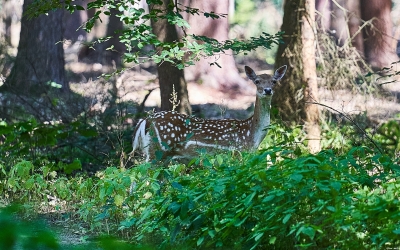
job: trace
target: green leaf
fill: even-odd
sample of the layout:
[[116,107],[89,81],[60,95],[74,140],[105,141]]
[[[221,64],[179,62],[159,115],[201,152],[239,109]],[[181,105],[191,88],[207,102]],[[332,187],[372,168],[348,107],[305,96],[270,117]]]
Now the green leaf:
[[156,150],[155,153],[156,158],[158,161],[161,160],[164,154],[164,152],[160,150]]
[[180,209],[180,213],[179,215],[182,221],[183,220],[187,218],[187,216],[189,208],[189,202],[186,198],[185,200],[182,204]]
[[176,189],[181,190],[183,189],[183,186],[177,182],[173,182],[172,181],[171,186]]
[[221,155],[217,155],[216,158],[218,165],[221,166],[223,162],[223,159]]
[[204,236],[201,236],[197,241],[197,246],[200,246],[204,240]]
[[341,187],[341,183],[339,182],[334,181],[336,182],[331,182],[331,186],[337,191],[340,191]]
[[249,195],[243,200],[243,204],[247,207],[251,204],[252,200],[255,196],[257,192],[253,192],[253,193]]
[[181,206],[179,203],[175,202],[171,203],[168,207],[168,208],[172,213],[172,214],[176,215],[179,210],[180,210]]
[[250,216],[245,216],[242,220],[238,221],[240,220],[235,221],[234,226],[238,227],[242,225],[248,218]]
[[301,174],[292,174],[290,177],[291,179],[297,182],[299,182],[303,179],[303,175]]
[[310,227],[304,227],[301,232],[306,235],[310,237],[311,240],[314,239],[315,235],[315,231],[314,228]]
[[79,159],[75,159],[72,163],[65,166],[64,168],[64,172],[67,174],[71,174],[74,170],[78,170],[82,169],[82,167],[81,163]]
[[32,178],[28,179],[25,183],[25,188],[29,190],[34,186],[35,182],[34,178]]
[[289,221],[290,217],[291,219],[292,214],[287,214],[283,219],[282,221],[284,225],[285,224]]
[[55,82],[49,81],[45,83],[51,87],[56,88],[60,88],[58,89],[62,88],[62,85]]
[[98,135],[97,131],[94,129],[80,129],[79,128],[78,133],[81,135],[85,137],[94,137]]
[[326,209],[332,212],[336,212],[336,211],[335,207],[331,206],[327,206],[326,208],[328,208]]
[[261,201],[263,202],[267,202],[272,201],[275,197],[275,195],[270,195],[266,197]]
[[258,241],[260,238],[261,240],[261,238],[264,234],[264,232],[261,232],[257,234],[256,235],[254,238],[255,241]]
[[122,206],[124,200],[123,196],[119,195],[115,195],[114,199],[114,203],[118,206]]
[[84,7],[83,7],[79,5],[75,5],[76,10],[85,10]]

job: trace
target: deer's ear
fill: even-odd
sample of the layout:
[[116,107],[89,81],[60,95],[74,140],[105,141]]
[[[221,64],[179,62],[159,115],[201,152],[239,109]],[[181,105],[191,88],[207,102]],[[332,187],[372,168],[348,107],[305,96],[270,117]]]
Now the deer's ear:
[[278,81],[285,75],[287,68],[287,67],[288,66],[284,65],[282,66],[276,70],[274,76],[273,75],[274,80]]
[[245,70],[246,74],[250,80],[254,81],[257,77],[256,72],[255,74],[254,70],[247,66],[245,66]]

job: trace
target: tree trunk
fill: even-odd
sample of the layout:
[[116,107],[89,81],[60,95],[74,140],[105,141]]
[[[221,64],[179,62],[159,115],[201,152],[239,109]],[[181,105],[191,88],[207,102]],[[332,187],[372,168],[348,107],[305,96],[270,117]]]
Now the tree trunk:
[[[125,50],[125,45],[119,41],[119,31],[123,30],[123,24],[119,17],[115,16],[119,14],[118,10],[114,9],[109,10],[111,13],[107,27],[106,36],[112,38],[102,44],[104,46],[103,55],[103,64],[110,65],[115,65],[119,69],[122,65],[122,56]],[[113,50],[105,50],[110,47],[113,46]]]
[[316,20],[320,28],[324,31],[328,31],[330,30],[331,16],[331,0],[316,0],[316,9],[318,12],[318,14],[316,16]]
[[361,12],[361,16],[363,20],[367,21],[372,19],[372,25],[367,26],[363,31],[365,40],[364,43],[364,48],[365,56],[367,60],[375,70],[378,70],[391,64],[391,63],[399,60],[395,52],[395,47],[393,47],[392,29],[393,25],[391,19],[391,8],[392,0],[360,0]]
[[1,8],[0,15],[0,39],[2,43],[5,42],[13,47],[17,47],[19,39],[19,31],[22,13],[22,2],[15,0],[1,0],[0,3]]
[[52,11],[47,15],[40,15],[38,18],[28,19],[25,13],[27,6],[34,0],[25,0],[23,6],[23,15],[21,23],[21,30],[17,56],[13,67],[10,74],[7,78],[4,89],[17,93],[38,94],[43,90],[40,86],[46,86],[46,83],[50,81],[61,85],[64,92],[69,92],[69,86],[65,79],[63,42],[63,32],[62,21],[64,12],[61,10]]
[[[86,41],[87,36],[87,32],[80,27],[86,22],[88,21],[88,14],[86,10],[77,10],[71,14],[69,11],[65,10],[64,13],[63,23],[65,24],[64,35],[64,39],[69,40],[73,43],[77,42],[78,41]],[[88,0],[78,0],[74,2],[86,9],[87,7]]]
[[303,123],[307,132],[308,146],[311,152],[316,152],[320,150],[320,137],[319,114],[318,106],[309,102],[318,102],[318,89],[316,77],[315,46],[315,0],[298,0],[294,1],[285,1],[283,22],[281,30],[285,32],[283,39],[284,43],[279,45],[276,60],[276,68],[287,64],[289,68],[285,76],[281,81],[281,84],[277,86],[274,92],[273,105],[279,109],[279,113],[283,121],[290,122]]
[[349,30],[347,24],[347,13],[346,4],[347,0],[335,0],[337,1],[331,3],[332,13],[330,28],[336,38],[336,41],[338,45],[343,46],[345,43],[349,38]]
[[[226,54],[212,56],[214,57],[200,59],[194,66],[188,67],[186,72],[189,79],[196,81],[201,81],[201,83],[212,88],[221,89],[225,91],[238,91],[247,92],[253,90],[248,83],[240,76],[230,49]],[[229,26],[228,18],[221,18],[217,19],[207,18],[201,13],[198,15],[192,15],[182,11],[182,15],[186,21],[187,20],[191,28],[187,32],[191,34],[206,36],[221,41],[228,40]],[[227,14],[229,11],[229,0],[204,0],[200,1],[188,0],[180,0],[182,5],[197,9],[203,12],[210,12]],[[215,65],[209,65],[216,61],[221,67],[221,68]]]
[[348,1],[346,4],[348,11],[348,26],[350,35],[353,39],[351,40],[352,44],[358,51],[362,57],[364,54],[364,47],[362,31],[360,29],[361,19],[361,15],[360,2],[358,1]]
[[[180,113],[191,114],[191,109],[188,96],[187,86],[184,75],[184,71],[177,68],[170,62],[162,62],[157,64],[157,67],[161,98],[161,110],[172,110],[174,109]],[[174,42],[179,39],[175,25],[171,24],[165,19],[160,18],[156,21],[152,21],[153,32],[161,42]],[[163,6],[158,5],[150,6],[152,8],[158,8],[164,11],[172,11],[172,6],[169,6],[170,0],[163,0]],[[174,104],[173,97],[176,93],[176,102]]]

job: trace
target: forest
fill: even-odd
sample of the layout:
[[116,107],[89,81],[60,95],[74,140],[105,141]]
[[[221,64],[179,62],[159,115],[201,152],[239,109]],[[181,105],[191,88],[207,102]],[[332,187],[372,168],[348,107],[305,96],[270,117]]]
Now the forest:
[[400,249],[400,64],[400,0],[201,0],[65,0],[0,0],[0,249],[301,249]]

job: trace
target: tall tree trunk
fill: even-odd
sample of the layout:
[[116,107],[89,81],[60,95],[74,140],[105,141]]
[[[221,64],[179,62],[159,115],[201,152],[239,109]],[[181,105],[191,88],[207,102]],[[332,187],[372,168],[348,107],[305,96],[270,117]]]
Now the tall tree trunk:
[[[82,10],[77,10],[71,14],[69,11],[65,10],[64,12],[64,16],[63,21],[65,25],[64,34],[64,39],[69,40],[73,43],[77,42],[78,41],[86,41],[87,36],[87,32],[80,27],[88,20],[88,14],[86,10]],[[78,0],[74,3],[85,8],[86,9],[87,7],[88,0]]]
[[320,28],[324,31],[328,31],[330,30],[331,16],[331,0],[316,0],[316,9],[318,13],[316,16],[316,20]]
[[19,26],[21,21],[22,11],[22,2],[15,0],[1,0],[0,3],[1,8],[0,15],[0,40],[4,41],[8,44],[14,47],[18,47],[19,33]]
[[[176,112],[187,114],[191,114],[191,109],[188,96],[187,86],[184,75],[184,71],[177,68],[170,62],[162,62],[157,64],[157,67],[161,98],[161,110],[172,110],[176,105]],[[165,19],[160,18],[156,21],[152,21],[153,32],[161,42],[173,42],[179,39],[175,25],[171,24]],[[163,4],[150,6],[152,8],[158,8],[164,12],[171,11],[172,6],[168,4],[172,1],[170,0],[163,0]],[[173,104],[173,97],[175,91],[178,103]]]
[[363,32],[365,40],[364,43],[364,48],[365,56],[367,60],[375,70],[378,70],[389,65],[393,62],[398,61],[398,58],[395,52],[395,48],[391,45],[393,44],[392,31],[393,24],[392,23],[390,14],[392,1],[390,0],[360,0],[361,10],[361,15],[363,20],[367,21],[372,19],[372,25],[365,28]]
[[331,31],[335,33],[334,34],[337,40],[337,45],[338,43],[341,47],[349,38],[349,32],[347,24],[347,15],[346,4],[347,0],[335,0],[337,1],[331,3],[332,13],[331,23],[330,26]]
[[[251,89],[245,80],[240,76],[231,51],[228,51],[224,54],[202,59],[194,64],[196,65],[187,68],[187,74],[189,78],[196,81],[200,81],[205,85],[210,87],[227,91],[242,91],[244,92],[251,91]],[[207,18],[200,13],[200,15],[193,15],[183,12],[181,14],[191,27],[187,32],[191,34],[206,36],[221,41],[228,40],[229,26],[228,18],[221,18],[217,19]],[[227,14],[229,11],[229,0],[204,0],[200,1],[188,0],[180,0],[182,5],[197,9],[203,12],[210,12]],[[221,68],[215,65],[209,65],[216,61],[221,67]]]
[[315,47],[315,0],[285,1],[283,23],[281,29],[285,34],[283,38],[284,43],[279,45],[276,60],[276,67],[287,64],[289,68],[280,85],[276,87],[274,92],[273,105],[279,109],[283,121],[290,122],[303,123],[307,132],[308,146],[311,152],[316,152],[320,150],[320,137],[319,114],[318,106],[309,102],[318,102],[318,90],[316,74]]
[[338,44],[343,45],[347,42],[349,38],[352,38],[352,44],[359,52],[362,56],[364,54],[363,39],[362,32],[360,31],[361,17],[360,4],[359,0],[349,1],[342,0],[338,0],[334,2],[331,0],[316,0],[316,9],[318,13],[316,20],[319,25],[324,31],[328,31],[334,34],[338,42]]
[[109,10],[111,13],[107,27],[106,37],[113,37],[103,44],[104,49],[110,48],[109,47],[113,46],[112,50],[103,50],[103,64],[114,65],[118,68],[122,66],[122,56],[125,50],[125,45],[119,41],[119,35],[118,31],[121,31],[123,28],[123,24],[119,17],[115,16],[119,14],[118,10],[114,9]]
[[346,4],[348,11],[348,26],[350,35],[353,39],[351,40],[352,44],[358,51],[363,57],[364,53],[364,44],[362,32],[360,29],[361,20],[361,16],[360,1],[348,1]]
[[23,15],[21,23],[21,30],[17,56],[13,67],[10,74],[7,78],[4,89],[19,93],[35,94],[34,93],[42,90],[41,86],[46,86],[46,83],[50,81],[61,85],[64,92],[69,92],[69,86],[65,79],[63,42],[63,33],[62,20],[64,12],[61,10],[52,11],[47,15],[41,15],[37,18],[29,19],[25,14],[27,7],[34,0],[25,0],[23,6]]

